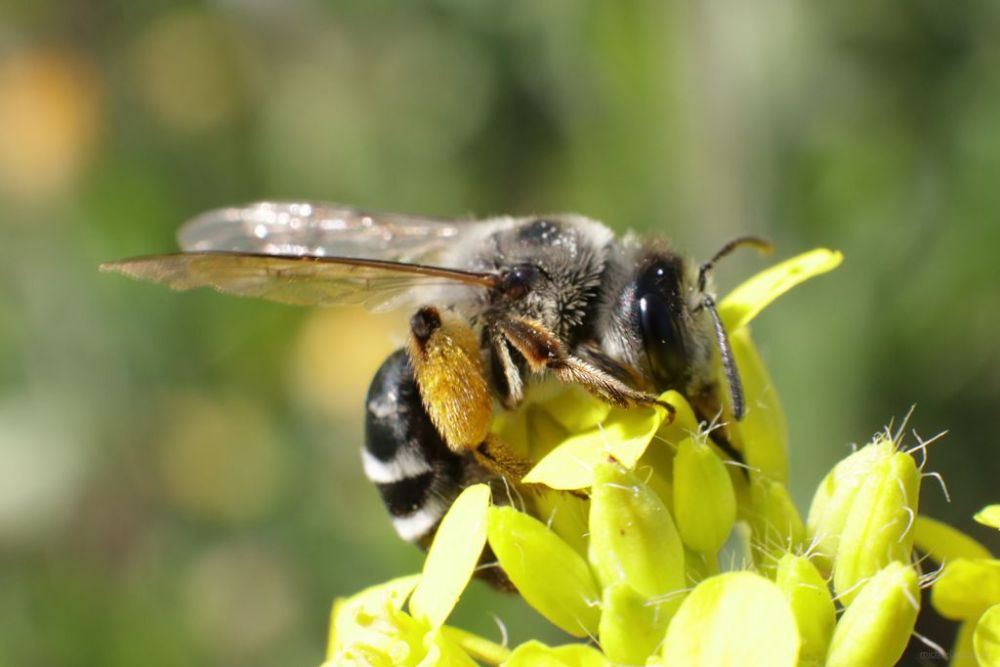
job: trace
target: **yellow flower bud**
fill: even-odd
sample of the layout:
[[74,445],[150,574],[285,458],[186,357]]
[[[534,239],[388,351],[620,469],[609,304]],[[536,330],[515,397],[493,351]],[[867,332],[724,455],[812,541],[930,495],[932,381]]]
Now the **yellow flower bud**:
[[990,608],[980,617],[975,629],[973,639],[974,651],[980,665],[1000,665],[1000,602]]
[[788,599],[795,618],[801,639],[800,661],[807,664],[821,664],[826,654],[836,621],[836,611],[827,582],[808,558],[787,553],[777,562],[776,583]]
[[840,541],[840,536],[856,495],[876,462],[889,457],[896,451],[891,440],[878,436],[872,443],[858,450],[840,462],[826,476],[817,489],[808,513],[806,526],[811,545],[810,554],[822,573],[830,574]]
[[685,587],[683,546],[670,514],[660,499],[639,478],[616,463],[602,463],[595,468],[595,483],[592,494],[590,513],[590,535],[589,558],[603,586],[624,582],[644,597],[660,596]]
[[773,575],[781,558],[788,553],[795,552],[805,539],[805,531],[803,522],[785,486],[772,480],[754,477],[750,487],[750,503],[745,515],[751,529],[752,553],[755,564],[762,573],[769,576]]
[[723,462],[706,444],[687,438],[679,443],[674,466],[674,511],[681,537],[685,544],[695,551],[714,556],[726,540],[736,520],[736,500],[731,478]]
[[486,522],[491,493],[488,485],[478,484],[466,488],[455,501],[441,522],[427,556],[420,581],[411,595],[409,606],[414,616],[436,628],[444,623],[472,576],[486,542]]
[[912,551],[914,535],[913,524],[916,514],[920,481],[920,473],[912,456],[901,452],[896,452],[875,462],[855,496],[843,527],[834,566],[834,587],[843,605],[849,605],[858,592],[858,584],[874,574],[891,562],[908,562]]
[[[785,416],[770,376],[751,338],[749,328],[743,327],[729,333],[733,355],[742,377],[748,410],[743,420],[730,424],[733,443],[743,454],[747,464],[762,476],[786,484],[788,477],[788,437]],[[723,399],[728,403],[728,395]]]
[[973,517],[978,522],[982,524],[993,528],[1000,529],[1000,504],[995,504],[984,507],[984,508]]
[[914,543],[917,549],[925,553],[933,560],[939,563],[943,563],[958,558],[990,558],[990,552],[974,539],[955,528],[926,516],[917,516],[914,528]]
[[[616,408],[608,413],[607,417],[599,426],[585,432],[572,434],[546,453],[521,481],[530,484],[543,484],[554,489],[571,490],[587,488],[594,484],[593,471],[595,466],[611,457],[623,463],[630,468],[635,466],[668,414],[664,408],[657,406],[628,409]],[[662,399],[674,403],[671,398],[666,395]]]
[[694,551],[685,546],[685,569],[686,581],[697,584],[711,576],[718,573],[718,558],[713,554],[710,559],[706,554]]
[[596,636],[598,631],[600,594],[586,561],[571,547],[540,521],[511,507],[490,507],[488,519],[488,541],[503,568],[524,599],[548,620],[568,633],[577,637]]
[[711,577],[699,584],[687,597],[669,625],[660,662],[664,667],[715,667],[721,665],[739,665],[743,667],[791,667],[796,665],[800,642],[793,613],[788,602],[774,583],[758,575],[747,572],[734,572]]
[[870,578],[836,625],[826,663],[827,667],[888,667],[895,665],[909,641],[920,607],[920,594],[917,574],[911,566],[894,561]]
[[615,664],[630,665],[642,665],[661,643],[670,620],[684,597],[679,595],[660,602],[651,601],[640,595],[624,582],[606,587],[604,592],[600,625],[599,641],[605,655]]
[[974,619],[989,607],[1000,602],[1000,560],[957,558],[947,563],[931,591],[931,604],[944,617],[955,620]]
[[584,497],[551,489],[543,486],[532,487],[532,492],[526,500],[530,500],[530,514],[541,519],[561,538],[583,556],[587,556],[589,528],[588,527],[590,502]]
[[981,663],[976,658],[974,644],[974,635],[977,619],[973,619],[959,624],[957,636],[948,653],[950,658],[948,667],[981,667]]
[[555,395],[538,403],[537,407],[543,410],[560,424],[568,434],[580,433],[594,429],[606,421],[613,408],[609,403],[598,398],[588,392],[578,385],[559,385]]
[[549,647],[536,640],[532,640],[521,645],[513,651],[509,658],[503,663],[503,667],[608,667],[608,662],[598,650],[582,644],[573,644],[556,647]]

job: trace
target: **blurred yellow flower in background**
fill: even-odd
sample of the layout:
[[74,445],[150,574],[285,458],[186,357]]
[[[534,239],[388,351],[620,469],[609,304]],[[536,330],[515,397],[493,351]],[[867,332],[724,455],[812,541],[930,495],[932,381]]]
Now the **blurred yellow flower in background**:
[[242,54],[236,31],[212,13],[191,9],[183,9],[166,13],[148,26],[134,41],[132,66],[136,83],[148,107],[164,127],[179,133],[203,132],[231,121],[238,115],[247,111],[243,97],[246,84],[241,73],[246,69],[238,62]]
[[81,54],[60,50],[28,50],[0,59],[0,193],[25,201],[38,201],[61,193],[72,185],[94,148],[103,119],[104,107],[103,86],[94,64]]
[[220,400],[204,395],[178,393],[165,397],[161,410],[161,433],[155,452],[162,491],[169,502],[197,518],[237,523],[260,519],[273,509],[283,490],[287,463],[280,450],[282,446],[264,410],[244,400]]
[[328,417],[341,418],[355,416],[363,403],[357,400],[364,393],[380,365],[394,349],[402,346],[405,341],[402,337],[394,343],[385,331],[404,331],[405,327],[397,314],[375,315],[358,308],[320,309],[310,314],[300,332],[293,351],[289,372],[291,389],[303,404]]

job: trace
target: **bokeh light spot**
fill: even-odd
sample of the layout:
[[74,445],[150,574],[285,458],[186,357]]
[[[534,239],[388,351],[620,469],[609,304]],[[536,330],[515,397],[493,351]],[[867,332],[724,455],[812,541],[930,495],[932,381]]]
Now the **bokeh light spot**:
[[291,375],[292,384],[302,403],[323,414],[336,417],[358,417],[363,406],[368,386],[378,368],[394,349],[403,345],[407,329],[402,317],[370,315],[360,309],[345,309],[317,310],[307,321],[300,334],[294,350]]
[[52,196],[71,186],[94,148],[103,110],[101,81],[91,62],[84,55],[61,51],[38,50],[18,53],[0,61],[0,191],[19,200],[36,201]]
[[134,76],[146,103],[158,120],[169,128],[179,132],[192,133],[207,130],[233,119],[239,108],[243,87],[235,36],[230,25],[226,25],[206,14],[185,10],[162,15],[138,38],[134,50]]
[[192,395],[170,396],[165,402],[164,427],[158,449],[158,462],[164,493],[177,507],[201,518],[240,522],[260,518],[273,508],[283,486],[286,468],[286,455],[267,417],[267,411],[244,401],[223,401]]
[[253,544],[226,544],[209,551],[188,568],[182,588],[188,620],[192,631],[213,651],[229,659],[245,659],[268,648],[292,628],[298,619],[300,601],[287,566],[275,555],[262,546]]

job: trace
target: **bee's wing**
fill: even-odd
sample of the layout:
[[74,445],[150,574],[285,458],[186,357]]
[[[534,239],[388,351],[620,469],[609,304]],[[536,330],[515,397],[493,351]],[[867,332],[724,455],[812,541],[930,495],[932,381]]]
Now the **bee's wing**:
[[293,256],[325,256],[374,259],[416,263],[435,263],[441,251],[463,237],[482,230],[481,223],[438,220],[388,213],[370,213],[337,204],[277,202],[259,202],[244,206],[219,209],[204,213],[190,220],[178,231],[178,241],[182,250],[195,252],[218,251]]
[[101,264],[101,270],[118,272],[130,277],[158,282],[178,290],[209,286],[221,292],[299,305],[326,305],[359,304],[378,310],[408,302],[400,297],[432,287],[464,286],[468,288],[488,288],[496,285],[497,277],[490,273],[478,273],[430,266],[370,259],[220,252],[193,252],[140,257]]

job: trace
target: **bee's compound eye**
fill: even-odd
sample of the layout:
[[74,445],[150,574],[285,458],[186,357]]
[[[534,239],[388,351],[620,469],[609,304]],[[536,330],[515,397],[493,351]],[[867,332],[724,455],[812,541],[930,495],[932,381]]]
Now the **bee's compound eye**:
[[660,390],[677,387],[687,372],[688,360],[684,329],[679,276],[680,268],[676,261],[662,260],[652,264],[641,273],[637,285],[637,314],[647,358],[653,378]]
[[513,267],[503,275],[503,290],[508,297],[514,299],[519,299],[526,295],[537,278],[539,271],[534,265],[526,264],[521,264]]
[[665,389],[682,379],[686,364],[683,341],[676,319],[669,306],[661,296],[654,294],[647,294],[639,299],[638,306],[639,316],[646,353],[654,378],[661,389]]

